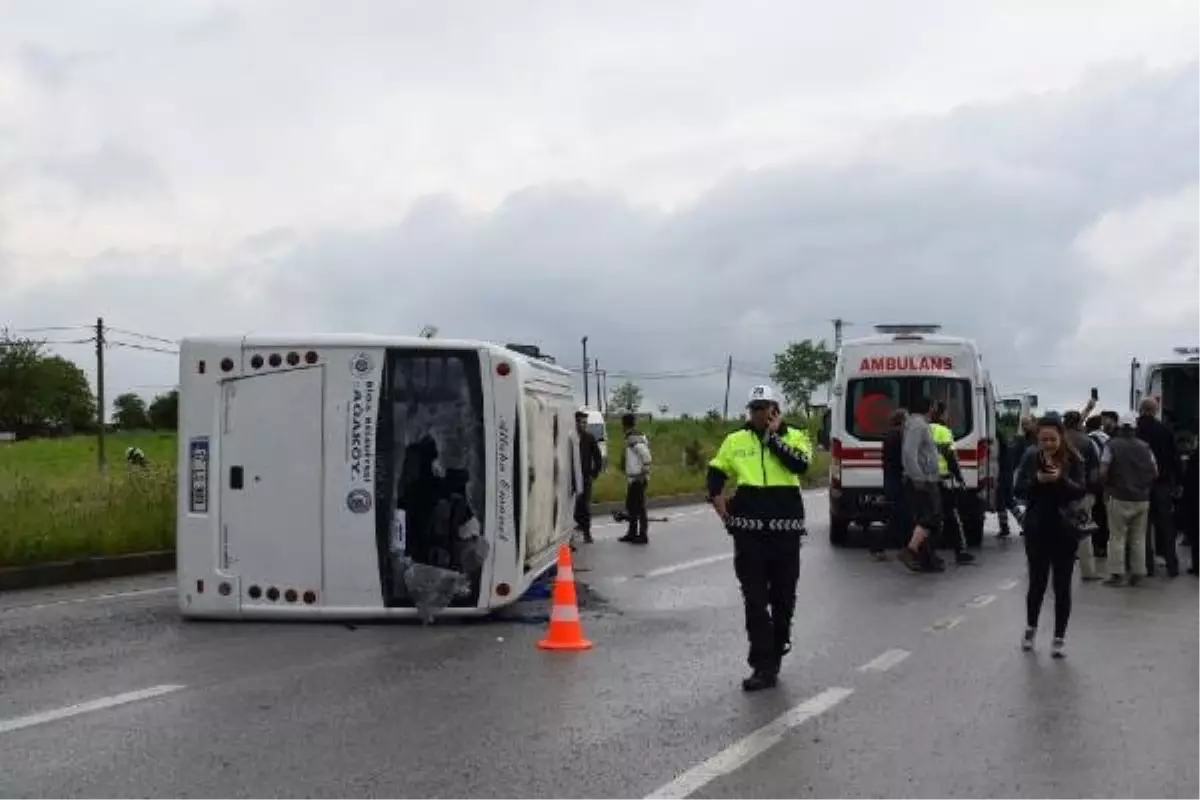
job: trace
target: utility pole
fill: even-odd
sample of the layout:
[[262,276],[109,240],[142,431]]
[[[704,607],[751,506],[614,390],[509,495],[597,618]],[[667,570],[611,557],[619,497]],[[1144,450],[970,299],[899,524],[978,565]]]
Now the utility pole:
[[596,389],[597,405],[602,414],[603,412],[603,396],[601,388],[601,372],[598,358],[597,360],[596,358],[594,366],[594,372]]
[[841,349],[840,348],[842,343],[842,332],[845,321],[840,318],[836,318],[833,320],[834,328],[834,348],[835,352]]
[[97,318],[95,336],[97,379],[97,412],[98,434],[97,442],[98,450],[98,467],[102,472],[106,467],[105,437],[106,415],[105,386],[104,381],[105,370],[104,363],[105,335],[103,318]]
[[587,348],[588,336],[583,336],[581,340],[582,346],[582,367],[583,385],[585,396],[585,406],[589,405],[590,398],[589,391],[589,373],[588,368],[589,364]]
[[732,355],[730,354],[727,361],[726,380],[724,402],[723,419],[728,419],[732,369]]
[[607,373],[606,370],[601,373],[603,381],[603,388],[598,400],[602,407],[602,414],[607,414],[608,410]]

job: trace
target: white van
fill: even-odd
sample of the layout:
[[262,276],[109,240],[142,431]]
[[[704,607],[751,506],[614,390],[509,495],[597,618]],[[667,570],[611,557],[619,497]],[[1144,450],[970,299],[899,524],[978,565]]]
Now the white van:
[[831,452],[829,501],[831,542],[838,547],[847,544],[850,525],[885,524],[887,515],[883,492],[882,443],[895,409],[909,406],[922,395],[946,406],[946,424],[954,434],[956,454],[968,489],[959,512],[968,546],[977,546],[982,540],[985,515],[996,507],[995,479],[998,473],[998,455],[993,447],[996,426],[994,390],[977,346],[969,339],[940,335],[938,325],[877,325],[877,335],[846,341],[839,350],[832,390],[833,402],[825,417],[821,439]]

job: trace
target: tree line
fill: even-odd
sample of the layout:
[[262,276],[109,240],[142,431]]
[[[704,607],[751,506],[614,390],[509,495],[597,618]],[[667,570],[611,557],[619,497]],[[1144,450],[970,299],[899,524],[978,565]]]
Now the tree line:
[[[61,356],[48,353],[43,343],[36,340],[11,336],[7,331],[0,330],[0,432],[14,433],[20,438],[39,436],[61,436],[95,432],[98,426],[97,399],[85,372],[75,363]],[[172,390],[156,396],[149,404],[135,392],[124,393],[113,399],[111,427],[124,430],[145,429],[176,430],[178,415],[178,391]]]

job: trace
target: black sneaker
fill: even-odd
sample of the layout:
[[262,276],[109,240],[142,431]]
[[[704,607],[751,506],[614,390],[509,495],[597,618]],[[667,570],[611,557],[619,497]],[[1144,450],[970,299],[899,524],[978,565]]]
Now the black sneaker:
[[632,533],[628,533],[618,539],[619,542],[632,543],[636,539],[636,534]]
[[903,547],[898,554],[898,560],[914,572],[922,572],[924,569],[920,562],[918,555],[912,551],[910,547]]
[[742,681],[742,685],[743,691],[750,692],[755,692],[775,687],[778,682],[777,675],[770,673],[756,670],[752,675]]
[[584,531],[582,534],[583,543],[590,544],[594,543],[594,539],[592,534],[588,531]]
[[976,561],[976,557],[972,554],[966,551],[958,551],[955,555],[955,560],[958,565],[965,565],[974,564]]
[[639,545],[648,545],[649,541],[647,536],[643,535],[640,536],[636,536],[628,540],[630,544]]

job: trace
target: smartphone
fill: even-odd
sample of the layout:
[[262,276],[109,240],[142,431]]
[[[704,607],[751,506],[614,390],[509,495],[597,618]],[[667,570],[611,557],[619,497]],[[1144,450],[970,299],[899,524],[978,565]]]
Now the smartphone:
[[1094,401],[1098,401],[1099,397],[1098,392],[1098,387],[1091,387],[1091,399]]

